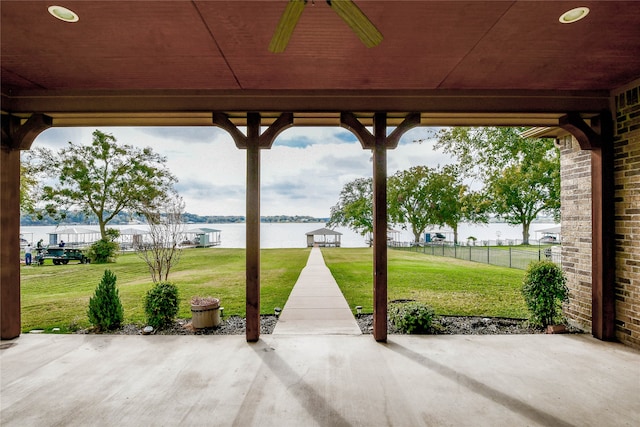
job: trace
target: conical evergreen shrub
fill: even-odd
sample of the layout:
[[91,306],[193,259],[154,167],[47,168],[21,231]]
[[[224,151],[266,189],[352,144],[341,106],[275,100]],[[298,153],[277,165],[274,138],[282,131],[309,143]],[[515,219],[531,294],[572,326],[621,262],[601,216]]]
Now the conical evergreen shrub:
[[94,296],[90,298],[88,312],[89,321],[100,330],[110,330],[119,328],[123,320],[123,309],[118,290],[116,286],[116,276],[109,270],[105,270],[104,274],[101,281],[96,288]]

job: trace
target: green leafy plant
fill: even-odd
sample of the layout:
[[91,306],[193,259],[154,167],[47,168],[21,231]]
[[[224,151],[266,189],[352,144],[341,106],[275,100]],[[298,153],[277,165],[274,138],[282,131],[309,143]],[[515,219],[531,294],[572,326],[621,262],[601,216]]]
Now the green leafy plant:
[[105,270],[104,274],[101,281],[96,288],[94,295],[89,301],[89,306],[87,314],[90,322],[96,327],[101,330],[108,330],[117,329],[123,321],[123,309],[118,290],[116,286],[116,275],[109,270]]
[[91,245],[88,251],[88,257],[91,261],[91,263],[95,263],[99,264],[104,263],[115,262],[115,258],[116,258],[119,247],[118,243],[107,239],[100,239]]
[[522,293],[531,315],[530,321],[534,324],[545,327],[558,321],[561,320],[562,307],[562,303],[568,300],[569,294],[569,290],[566,284],[566,278],[560,266],[550,261],[545,261],[531,262],[526,272],[523,281]]
[[120,234],[119,230],[115,229],[105,229],[105,237],[92,244],[89,249],[87,255],[91,262],[99,264],[114,262],[118,254],[119,245],[116,241]]
[[409,303],[394,304],[390,305],[389,313],[389,317],[394,326],[402,333],[414,334],[427,333],[429,330],[435,314],[434,309],[424,303],[416,302],[407,302]]
[[147,323],[155,328],[161,328],[172,323],[179,309],[179,302],[178,289],[174,284],[168,283],[157,283],[147,293],[145,299],[145,312],[147,316]]

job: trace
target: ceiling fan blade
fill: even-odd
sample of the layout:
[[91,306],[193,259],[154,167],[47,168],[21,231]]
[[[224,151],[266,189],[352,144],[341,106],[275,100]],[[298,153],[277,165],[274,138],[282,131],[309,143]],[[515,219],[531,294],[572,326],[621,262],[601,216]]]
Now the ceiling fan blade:
[[331,7],[352,29],[364,44],[369,48],[377,46],[383,39],[382,34],[368,18],[352,0],[327,0],[327,2]]
[[286,48],[297,23],[306,5],[306,0],[289,0],[289,1],[281,17],[275,32],[269,45],[269,51],[273,53],[282,53]]

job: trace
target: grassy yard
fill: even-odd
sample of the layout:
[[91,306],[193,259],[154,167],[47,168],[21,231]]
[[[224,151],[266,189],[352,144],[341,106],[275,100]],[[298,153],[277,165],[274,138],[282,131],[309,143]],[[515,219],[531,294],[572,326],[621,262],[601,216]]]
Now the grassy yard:
[[[35,328],[49,330],[58,326],[64,333],[75,326],[84,327],[89,326],[86,313],[89,299],[100,281],[105,269],[110,269],[117,277],[117,284],[124,309],[125,323],[143,323],[145,319],[143,302],[145,294],[152,285],[146,264],[134,253],[121,255],[115,264],[94,264],[80,265],[73,262],[67,265],[54,266],[48,259],[44,266],[22,267],[21,274],[22,310],[22,330],[26,332]],[[185,250],[179,264],[173,269],[169,279],[178,286],[181,300],[178,317],[191,318],[189,300],[194,295],[219,297],[226,316],[233,315],[245,316],[245,250],[212,248]],[[266,249],[261,252],[261,312],[271,314],[274,307],[283,307],[298,276],[307,261],[309,249]]]
[[[389,250],[389,299],[413,299],[430,304],[438,314],[516,317],[528,317],[520,289],[523,271],[397,250]],[[54,266],[49,259],[44,266],[22,267],[22,330],[61,328],[62,332],[89,325],[86,313],[89,301],[106,268],[114,272],[125,312],[125,323],[145,323],[143,304],[145,294],[152,285],[146,264],[134,254],[125,254],[118,258],[117,263],[104,265],[71,263],[67,265]],[[185,250],[180,262],[172,271],[169,279],[179,287],[181,300],[178,317],[191,318],[189,300],[194,295],[219,297],[226,315],[245,316],[245,250],[212,248]],[[270,315],[275,307],[283,307],[309,255],[309,249],[264,249],[261,254],[261,312]],[[325,259],[353,310],[356,305],[362,305],[365,312],[372,312],[372,249],[329,248],[322,250]]]
[[[448,258],[438,257],[400,250],[388,250],[388,300],[403,299],[412,299],[429,304],[441,315],[467,315],[527,318],[528,314],[520,289],[524,271]],[[322,251],[326,262],[352,309],[357,305],[363,306],[363,312],[372,312],[372,250],[368,248],[341,249],[327,248]]]

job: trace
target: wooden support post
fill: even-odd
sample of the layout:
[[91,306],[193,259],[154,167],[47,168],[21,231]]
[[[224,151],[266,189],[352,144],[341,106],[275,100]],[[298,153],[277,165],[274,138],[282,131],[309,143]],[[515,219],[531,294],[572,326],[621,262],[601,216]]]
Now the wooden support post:
[[256,113],[248,113],[247,118],[247,169],[246,212],[246,340],[253,343],[259,339],[260,329],[260,149],[259,145],[260,129],[260,116]]
[[3,143],[0,152],[0,286],[0,319],[1,339],[11,339],[20,335],[21,327],[20,292],[20,265],[19,260],[20,248],[19,244],[20,214],[19,192],[20,180],[20,150],[12,149]]
[[379,342],[386,342],[387,338],[387,256],[387,171],[386,125],[387,118],[385,113],[375,113],[374,118],[374,131],[375,145],[373,149],[373,258],[374,279],[373,300],[374,307],[373,328],[374,339]]
[[371,149],[373,153],[373,270],[373,331],[374,339],[379,342],[387,342],[387,291],[388,287],[387,278],[387,190],[387,149],[392,149],[397,147],[401,135],[410,129],[420,124],[420,113],[414,113],[408,114],[399,126],[387,137],[387,114],[383,112],[374,113],[374,134],[370,133],[362,123],[357,119],[353,113],[343,112],[341,116],[341,126],[349,130],[355,134],[364,149]]
[[212,123],[228,131],[239,148],[247,150],[247,168],[246,215],[246,341],[251,342],[259,341],[260,332],[260,172],[261,166],[260,157],[260,149],[270,149],[278,134],[293,125],[293,113],[282,113],[279,118],[261,135],[261,117],[259,113],[247,112],[247,136],[243,135],[224,113],[214,112],[212,116]]
[[19,242],[20,220],[20,150],[28,150],[37,136],[52,125],[51,117],[36,113],[23,123],[16,117],[9,115],[2,115],[2,135],[0,151],[0,339],[10,339],[18,337],[21,331],[20,286],[20,246]]
[[570,113],[560,119],[559,123],[561,127],[571,133],[577,140],[583,150],[590,150],[591,154],[592,212],[592,333],[594,337],[603,340],[615,340],[615,229],[614,180],[613,124],[610,112],[604,111],[588,125],[578,113]]

